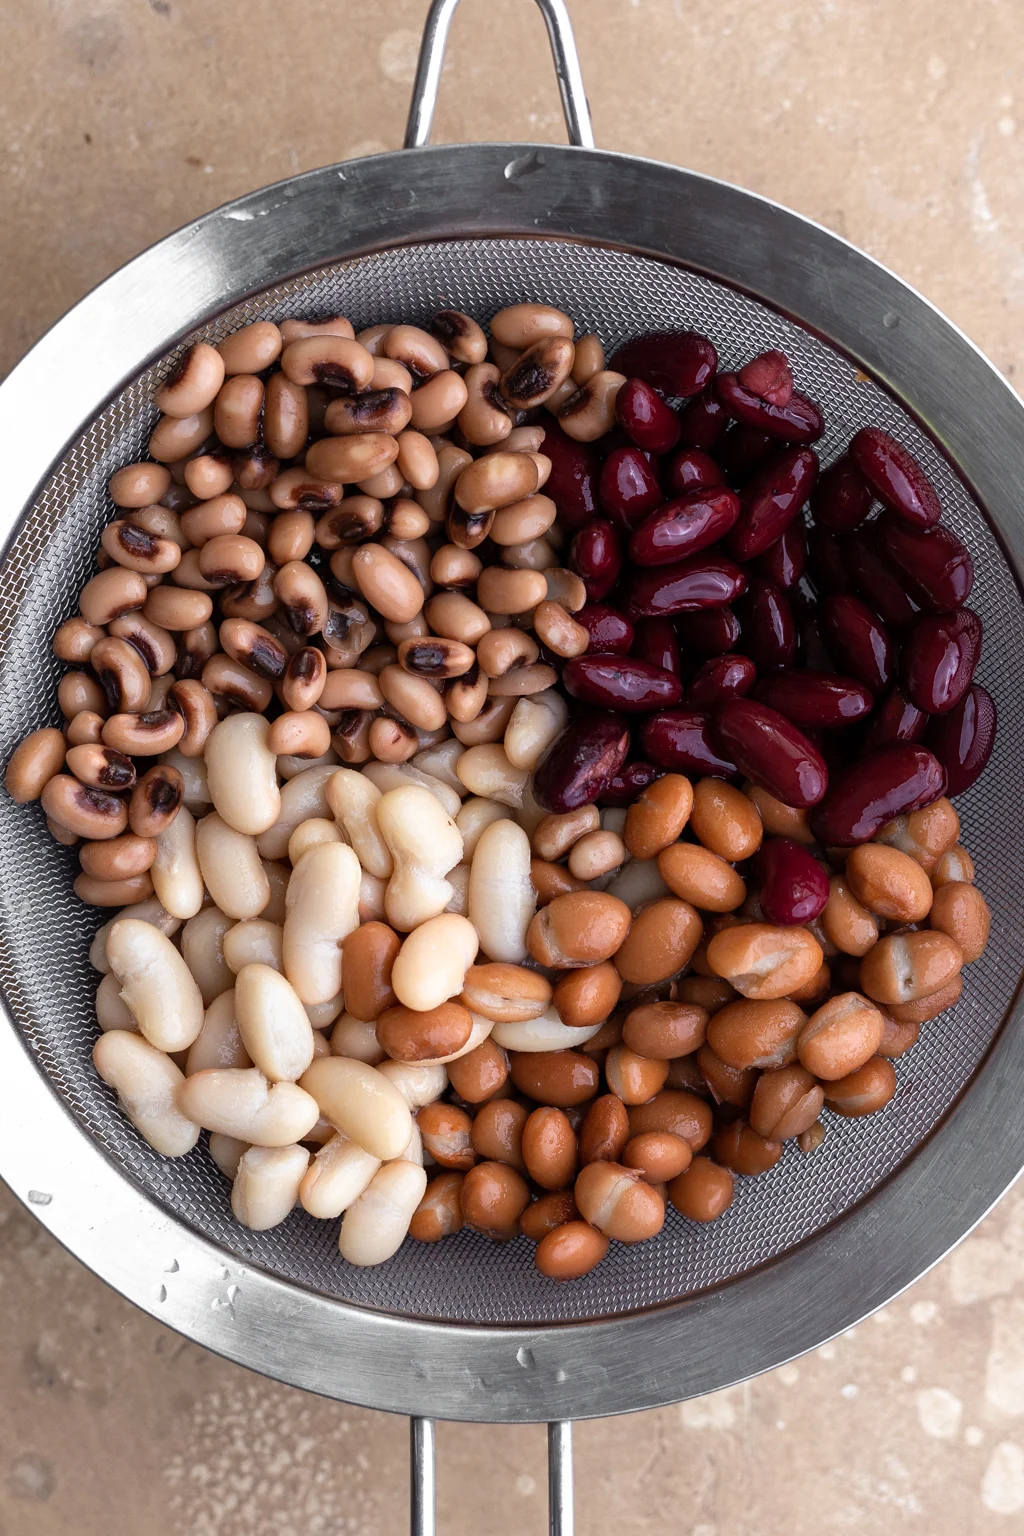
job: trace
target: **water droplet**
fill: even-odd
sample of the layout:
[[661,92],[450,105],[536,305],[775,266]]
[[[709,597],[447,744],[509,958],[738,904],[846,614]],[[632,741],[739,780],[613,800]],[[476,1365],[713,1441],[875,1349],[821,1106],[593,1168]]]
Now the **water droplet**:
[[166,1268],[164,1272],[169,1274],[178,1273],[180,1268],[179,1263],[176,1259],[172,1259],[170,1263]]
[[52,1194],[38,1190],[33,1189],[28,1191],[28,1200],[30,1204],[41,1206],[46,1206],[50,1204],[53,1198]]
[[888,329],[894,329],[898,327],[900,323],[900,318],[898,314],[892,311],[888,311],[884,313],[882,322],[884,327]]
[[514,184],[521,179],[544,168],[547,163],[542,152],[537,150],[530,151],[509,161],[504,168],[504,176],[507,181]]
[[517,1361],[522,1368],[526,1369],[534,1369],[536,1366],[536,1361],[532,1350],[524,1346],[518,1349],[516,1356]]
[[560,1384],[565,1382],[568,1378],[568,1374],[564,1368],[558,1367],[555,1372],[555,1381]]
[[156,1298],[158,1302],[165,1302],[167,1298],[167,1289],[165,1285],[160,1285],[157,1291]]

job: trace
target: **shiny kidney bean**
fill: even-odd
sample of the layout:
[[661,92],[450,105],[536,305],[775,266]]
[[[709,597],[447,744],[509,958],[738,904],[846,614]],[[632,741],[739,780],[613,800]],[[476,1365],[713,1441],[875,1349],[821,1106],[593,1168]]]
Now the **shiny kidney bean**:
[[812,491],[818,472],[818,456],[809,448],[795,448],[781,453],[761,469],[742,487],[740,516],[729,541],[732,552],[741,560],[754,559],[778,539],[797,516]]
[[922,608],[931,613],[950,613],[967,601],[974,583],[974,565],[969,550],[953,531],[940,524],[925,529],[913,528],[893,516],[881,520],[879,526],[880,547],[891,562],[900,572],[912,595]]
[[928,714],[937,715],[944,714],[956,706],[969,688],[980,656],[982,643],[982,625],[977,615],[970,609],[960,609],[954,614],[929,616],[919,619],[906,641],[902,661],[904,687],[911,703]]
[[895,649],[887,630],[877,615],[862,599],[849,592],[837,592],[825,597],[819,610],[822,633],[826,644],[841,664],[856,678],[876,693],[884,690],[892,680],[896,664]]
[[651,784],[662,775],[663,770],[650,763],[638,760],[628,764],[610,780],[606,787],[598,797],[598,804],[608,807],[628,807]]
[[800,656],[803,666],[817,671],[830,672],[834,669],[834,661],[823,640],[819,621],[813,609],[807,607],[799,610],[798,625]]
[[679,679],[670,672],[640,660],[612,655],[592,655],[588,653],[565,662],[562,675],[563,685],[571,696],[598,707],[631,713],[642,712],[669,707],[678,702],[682,691]]
[[758,559],[758,571],[782,590],[787,591],[797,588],[807,568],[807,544],[806,531],[801,523],[793,521],[780,537],[771,544]]
[[730,418],[711,390],[706,390],[703,394],[688,401],[680,413],[680,443],[683,448],[692,448],[710,453],[719,445],[729,425]]
[[854,678],[830,672],[808,669],[783,671],[759,680],[754,689],[754,698],[781,713],[799,727],[811,729],[830,729],[848,725],[869,715],[875,701],[870,690]]
[[974,784],[986,766],[994,746],[997,722],[995,702],[986,689],[976,684],[971,686],[954,708],[929,722],[924,737],[925,743],[945,770],[947,778],[947,794],[951,796],[963,793]]
[[631,560],[642,566],[663,566],[695,554],[722,539],[734,527],[740,512],[740,499],[727,486],[698,487],[661,506],[635,528],[628,545]]
[[627,617],[618,610],[607,605],[589,603],[574,615],[576,621],[586,629],[590,637],[589,649],[594,652],[624,655],[631,650],[634,640],[634,627]]
[[791,401],[794,385],[791,367],[784,353],[777,349],[771,349],[755,357],[738,371],[739,382],[759,398],[775,406],[783,407]]
[[712,741],[710,715],[692,710],[673,710],[653,714],[642,724],[641,743],[649,758],[662,767],[690,773],[732,776],[737,772],[736,766],[718,751]]
[[586,587],[588,601],[592,603],[600,602],[614,587],[622,567],[623,558],[621,540],[615,525],[605,519],[595,518],[576,534],[570,547],[569,566],[582,577]]
[[671,496],[679,496],[698,488],[724,484],[724,476],[720,467],[710,455],[698,448],[687,447],[679,449],[669,460],[664,474],[667,493]]
[[946,773],[940,761],[923,746],[906,743],[884,747],[861,758],[834,778],[824,799],[811,815],[811,828],[818,840],[827,847],[849,846],[868,841],[895,817],[930,804],[945,793]]
[[625,446],[613,450],[606,458],[601,469],[599,483],[599,495],[602,509],[626,531],[636,528],[649,514],[663,502],[664,497],[658,477],[649,457],[637,446]]
[[788,805],[803,808],[817,804],[826,794],[828,774],[824,759],[808,738],[778,711],[748,699],[731,699],[719,706],[712,718],[712,738],[721,752],[733,760],[740,772]]
[[675,397],[688,398],[701,393],[711,381],[717,368],[718,358],[716,349],[709,339],[693,331],[675,330],[650,332],[633,339],[616,350],[608,364],[609,369],[626,375],[627,380],[638,379]]
[[751,580],[739,606],[745,645],[758,670],[766,672],[780,670],[791,666],[796,656],[797,634],[792,608],[785,594],[764,578],[758,576]]
[[616,396],[615,410],[617,421],[632,441],[641,449],[659,454],[669,452],[679,440],[681,429],[679,418],[652,386],[642,378],[628,378]]
[[908,627],[917,618],[918,610],[907,589],[904,578],[892,570],[884,553],[880,549],[877,523],[871,523],[852,534],[844,536],[840,542],[841,554],[849,572],[850,583],[887,625],[899,629]]
[[594,710],[574,719],[541,760],[535,772],[533,792],[538,804],[550,812],[565,812],[595,801],[623,766],[630,747],[630,731],[616,715]]
[[753,428],[733,422],[716,453],[728,482],[735,486],[741,486],[777,452],[777,439]]
[[862,744],[863,751],[873,751],[883,746],[903,742],[921,741],[928,723],[928,716],[912,704],[900,687],[896,686],[890,692],[868,725]]
[[544,491],[558,505],[560,525],[569,533],[577,532],[598,514],[597,487],[600,464],[597,454],[591,445],[573,440],[555,422],[549,422],[539,451],[551,461],[551,467]]
[[817,593],[828,594],[849,590],[851,584],[850,575],[845,562],[839,536],[814,525],[807,533],[808,573]]
[[674,622],[680,640],[688,650],[703,656],[716,656],[732,652],[736,649],[741,635],[740,621],[729,606],[680,614]]
[[941,507],[937,494],[917,460],[900,444],[880,428],[870,427],[859,430],[852,440],[848,451],[856,466],[876,495],[891,512],[913,526],[923,528],[938,522],[941,516]]
[[667,619],[647,618],[638,620],[633,650],[637,658],[660,668],[679,678],[681,669],[678,639],[673,622]]
[[741,382],[738,373],[726,372],[717,374],[714,383],[715,394],[728,413],[737,420],[764,433],[772,438],[797,444],[808,444],[819,439],[824,430],[824,419],[818,407],[795,390],[785,405],[775,405],[761,398]]
[[873,500],[872,490],[849,454],[844,454],[823,472],[811,497],[811,512],[815,523],[823,529],[835,534],[850,532],[861,524],[867,516]]
[[747,584],[746,572],[732,561],[712,555],[704,555],[681,561],[677,564],[638,571],[633,580],[630,596],[630,607],[640,616],[660,617],[728,605],[744,592]]
[[697,710],[710,710],[727,698],[744,696],[750,692],[756,682],[757,670],[752,660],[736,653],[712,658],[702,664],[694,675],[684,693],[684,703],[690,708]]
[[803,845],[786,838],[770,838],[763,843],[755,859],[755,874],[760,883],[760,903],[765,919],[770,923],[787,926],[812,922],[825,908],[830,890],[828,874]]

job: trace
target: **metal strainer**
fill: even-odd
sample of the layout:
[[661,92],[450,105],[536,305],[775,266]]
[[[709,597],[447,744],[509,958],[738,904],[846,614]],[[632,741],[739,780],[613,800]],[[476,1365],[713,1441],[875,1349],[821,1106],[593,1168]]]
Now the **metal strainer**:
[[[548,1422],[652,1407],[722,1387],[778,1364],[848,1327],[920,1276],[983,1216],[1024,1165],[1023,1044],[1016,1026],[1024,941],[1016,910],[1024,857],[1024,765],[1013,725],[1024,700],[1024,610],[1018,585],[1024,542],[1017,502],[1024,489],[1024,406],[970,342],[915,292],[834,235],[756,195],[669,166],[591,150],[588,114],[563,0],[538,0],[549,29],[573,146],[426,147],[453,0],[433,0],[404,151],[328,167],[249,195],[202,218],[129,263],[62,319],[0,386],[0,437],[8,445],[0,581],[0,737],[6,754],[27,730],[58,718],[50,637],[90,574],[113,468],[142,452],[155,417],[150,389],[180,344],[216,338],[254,318],[344,311],[358,327],[386,318],[421,320],[452,304],[486,321],[498,307],[524,298],[556,302],[611,348],[646,327],[688,325],[710,334],[729,368],[772,344],[786,350],[801,388],[821,404],[829,424],[822,457],[831,459],[862,424],[884,425],[923,462],[978,568],[974,599],[987,633],[980,677],[999,704],[1003,729],[985,780],[958,805],[994,920],[991,946],[968,974],[964,997],[897,1066],[900,1091],[886,1111],[864,1122],[832,1122],[823,1151],[808,1160],[792,1147],[769,1177],[741,1184],[730,1214],[703,1230],[671,1213],[662,1237],[639,1248],[615,1247],[592,1276],[561,1289],[536,1273],[526,1241],[502,1248],[468,1232],[434,1247],[409,1244],[385,1267],[356,1271],[338,1259],[335,1228],[297,1213],[273,1232],[251,1233],[233,1223],[226,1184],[202,1148],[175,1162],[159,1158],[136,1135],[90,1067],[95,979],[85,955],[97,918],[70,897],[73,856],[49,839],[39,813],[4,804],[0,820],[0,1104],[0,1173],[59,1240],[126,1297],[195,1340],[284,1382],[371,1407],[446,1418]],[[559,1528],[569,1530],[568,1431],[552,1436]],[[419,1524],[429,1528],[429,1423],[419,1423]]]

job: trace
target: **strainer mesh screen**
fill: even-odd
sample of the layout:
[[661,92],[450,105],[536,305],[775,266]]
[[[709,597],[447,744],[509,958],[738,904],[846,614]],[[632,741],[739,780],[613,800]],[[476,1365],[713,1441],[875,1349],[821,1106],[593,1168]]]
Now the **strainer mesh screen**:
[[[826,1115],[828,1134],[821,1152],[804,1158],[790,1142],[779,1166],[763,1179],[741,1180],[734,1208],[712,1227],[700,1228],[671,1213],[662,1236],[635,1249],[615,1245],[597,1272],[562,1289],[536,1274],[525,1239],[503,1248],[467,1232],[436,1246],[407,1245],[380,1269],[352,1270],[337,1255],[335,1222],[319,1223],[297,1211],[282,1227],[259,1235],[239,1228],[231,1218],[228,1187],[201,1144],[188,1158],[166,1161],[143,1144],[90,1068],[96,976],[85,955],[99,918],[70,895],[76,858],[50,840],[39,808],[17,809],[5,798],[0,819],[0,979],[18,1025],[58,1095],[127,1175],[179,1217],[240,1258],[321,1293],[397,1314],[481,1323],[553,1323],[635,1311],[721,1284],[815,1233],[884,1181],[938,1122],[977,1068],[1012,998],[1024,961],[1024,938],[1015,894],[1024,862],[1024,763],[1008,724],[1020,711],[1024,622],[1019,594],[996,540],[962,485],[914,422],[843,357],[757,302],[682,269],[627,254],[550,241],[489,239],[404,247],[294,278],[213,320],[198,335],[213,341],[249,319],[344,312],[358,328],[383,319],[424,321],[441,305],[456,305],[484,321],[500,306],[527,298],[558,303],[610,348],[642,328],[686,325],[710,334],[729,368],[772,344],[790,356],[798,384],[822,406],[829,428],[819,449],[829,462],[861,425],[884,425],[920,458],[939,489],[947,520],[969,544],[978,573],[973,602],[985,623],[986,642],[979,678],[995,695],[1004,725],[984,782],[959,802],[965,836],[994,915],[993,939],[983,960],[967,972],[964,999],[954,1012],[923,1028],[921,1042],[898,1066],[899,1093],[882,1114],[857,1123]],[[123,391],[65,456],[17,534],[0,575],[0,738],[5,756],[27,730],[59,720],[51,634],[76,608],[78,591],[91,573],[100,529],[113,513],[104,487],[112,469],[142,453],[154,419],[151,370]]]

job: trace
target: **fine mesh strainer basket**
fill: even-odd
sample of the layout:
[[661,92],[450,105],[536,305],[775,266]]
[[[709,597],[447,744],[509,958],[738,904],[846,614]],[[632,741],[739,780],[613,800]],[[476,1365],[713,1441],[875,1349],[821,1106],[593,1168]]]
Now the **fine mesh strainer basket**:
[[[114,467],[141,454],[155,418],[151,387],[180,345],[220,337],[250,319],[342,312],[358,327],[397,316],[419,322],[449,304],[485,320],[500,306],[526,298],[555,302],[612,349],[637,330],[685,325],[711,335],[727,368],[778,345],[829,424],[820,452],[827,462],[863,424],[883,425],[918,456],[940,492],[946,518],[971,548],[987,642],[979,676],[998,702],[1003,729],[985,779],[957,804],[994,920],[990,948],[968,974],[963,998],[897,1066],[900,1090],[885,1112],[862,1122],[832,1122],[824,1149],[810,1160],[789,1149],[770,1177],[742,1184],[728,1217],[703,1230],[671,1213],[661,1237],[636,1249],[617,1246],[590,1277],[561,1289],[537,1274],[526,1242],[498,1247],[469,1232],[435,1246],[408,1244],[384,1267],[356,1271],[338,1259],[335,1228],[297,1213],[270,1233],[247,1232],[232,1221],[228,1187],[201,1147],[185,1159],[162,1160],[134,1132],[90,1067],[95,979],[85,956],[97,919],[71,897],[73,856],[49,839],[40,813],[4,805],[0,818],[1,1174],[59,1240],[125,1296],[202,1344],[288,1383],[375,1408],[446,1418],[551,1422],[651,1407],[722,1387],[773,1366],[839,1332],[910,1284],[978,1221],[1024,1165],[1017,994],[1024,958],[1015,900],[1024,859],[1024,764],[1015,733],[1024,655],[1019,498],[1024,489],[1024,406],[976,349],[920,296],[834,235],[757,196],[669,166],[596,151],[562,0],[542,0],[573,146],[487,145],[425,148],[454,0],[435,0],[428,19],[405,151],[324,168],[253,194],[208,215],[132,261],[61,320],[0,386],[0,437],[8,445],[0,586],[0,737],[6,754],[25,732],[57,717],[51,632],[74,608],[110,510],[105,485]],[[560,1530],[569,1530],[568,1431],[551,1438]],[[429,1423],[419,1421],[418,1529],[430,1527]]]

